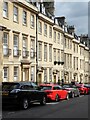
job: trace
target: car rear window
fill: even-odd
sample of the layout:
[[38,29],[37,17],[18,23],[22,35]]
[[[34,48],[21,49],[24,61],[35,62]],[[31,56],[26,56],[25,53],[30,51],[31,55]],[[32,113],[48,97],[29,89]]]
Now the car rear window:
[[11,90],[19,88],[20,84],[19,86],[19,83],[3,83],[2,86],[2,90]]
[[63,88],[70,88],[70,86],[68,85],[63,85]]
[[52,88],[52,86],[41,86],[40,85],[41,89],[46,90],[51,90]]

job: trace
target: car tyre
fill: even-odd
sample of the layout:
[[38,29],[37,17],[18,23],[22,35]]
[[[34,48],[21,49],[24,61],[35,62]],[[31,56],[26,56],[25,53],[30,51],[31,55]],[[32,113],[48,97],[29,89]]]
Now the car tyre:
[[25,111],[29,106],[29,103],[27,98],[24,98],[22,102],[22,107]]
[[87,93],[85,89],[84,94],[85,96]]
[[75,95],[72,91],[72,98],[76,97],[75,96]]
[[44,95],[42,99],[40,102],[41,105],[46,105],[46,97]]
[[69,94],[67,94],[66,99],[67,100],[69,100]]
[[80,97],[80,93],[79,94],[78,92],[77,97]]
[[56,103],[57,102],[60,100],[58,94],[56,94],[55,99]]

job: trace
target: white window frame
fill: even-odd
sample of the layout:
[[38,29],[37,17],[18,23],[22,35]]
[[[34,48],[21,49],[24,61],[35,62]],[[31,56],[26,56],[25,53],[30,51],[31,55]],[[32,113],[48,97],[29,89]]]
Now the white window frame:
[[39,42],[39,60],[42,60],[42,43]]
[[45,67],[44,72],[44,82],[47,82],[47,69]]
[[44,60],[46,63],[47,59],[47,44],[44,44]]
[[33,29],[35,24],[34,21],[35,23],[34,19],[34,15],[31,14],[31,19],[30,17],[31,22],[31,26]]
[[13,20],[14,22],[18,22],[18,7],[14,6],[13,7]]
[[33,66],[31,66],[31,81],[34,82],[35,82],[35,67]]
[[30,57],[33,58],[34,58],[35,54],[35,40],[33,39],[31,39],[31,46]]
[[75,71],[75,56],[73,59],[73,67]]
[[64,42],[64,36],[62,32],[61,34],[61,42],[62,46]]
[[49,45],[49,62],[52,62],[52,45]]
[[52,28],[53,27],[49,26],[49,37],[52,38]]
[[60,61],[60,50],[58,50],[58,61]]
[[48,24],[44,23],[44,35],[47,36],[47,25]]
[[60,33],[58,33],[58,44],[60,44]]
[[23,36],[23,57],[26,57],[27,45],[27,37],[25,36]]
[[27,13],[24,9],[23,12],[23,25],[27,25]]
[[39,23],[39,33],[42,33],[42,24],[40,20]]
[[49,68],[49,82],[52,82],[52,68]]
[[13,55],[16,56],[18,55],[18,49],[19,45],[18,47],[19,43],[18,44],[19,40],[19,36],[15,34],[13,36],[13,46],[14,48]]
[[54,54],[54,61],[56,61],[56,50],[55,48],[53,52]]
[[8,2],[5,2],[4,0],[3,5],[3,17],[8,18]]
[[61,52],[61,61],[63,61],[64,53],[62,49]]
[[3,35],[3,55],[7,55],[8,53],[8,45],[9,47],[8,43],[9,39],[9,34],[6,32],[4,32]]
[[54,41],[56,44],[56,31],[54,31]]
[[[4,67],[3,70],[3,82],[7,82],[8,80],[9,68],[8,67]],[[6,69],[6,70],[5,71],[5,69]],[[6,75],[5,76],[5,74],[6,74]]]
[[17,81],[18,79],[18,75],[19,77],[18,72],[19,74],[19,70],[18,66],[14,66],[14,81]]

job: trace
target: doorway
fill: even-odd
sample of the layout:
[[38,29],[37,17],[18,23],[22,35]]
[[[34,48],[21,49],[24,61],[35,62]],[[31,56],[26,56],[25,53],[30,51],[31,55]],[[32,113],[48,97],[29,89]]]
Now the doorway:
[[39,84],[42,83],[42,75],[40,74],[38,74],[38,82]]
[[54,75],[54,85],[56,82],[56,75]]
[[23,73],[23,81],[29,81],[29,68],[24,68]]

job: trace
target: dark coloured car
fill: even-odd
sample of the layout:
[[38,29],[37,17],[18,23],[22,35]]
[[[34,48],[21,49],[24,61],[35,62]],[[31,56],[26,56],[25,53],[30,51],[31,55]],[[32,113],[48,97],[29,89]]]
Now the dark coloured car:
[[77,96],[79,97],[80,95],[79,88],[78,90],[77,86],[70,84],[65,84],[64,86],[63,84],[63,89],[67,90],[69,94],[69,97],[73,98]]
[[43,91],[38,90],[38,86],[35,84],[31,82],[3,82],[2,85],[2,107],[6,105],[6,104],[11,105],[16,105],[22,107],[23,109],[27,109],[29,107],[30,103],[39,102],[40,102],[41,105],[45,105],[46,103],[46,93]]

